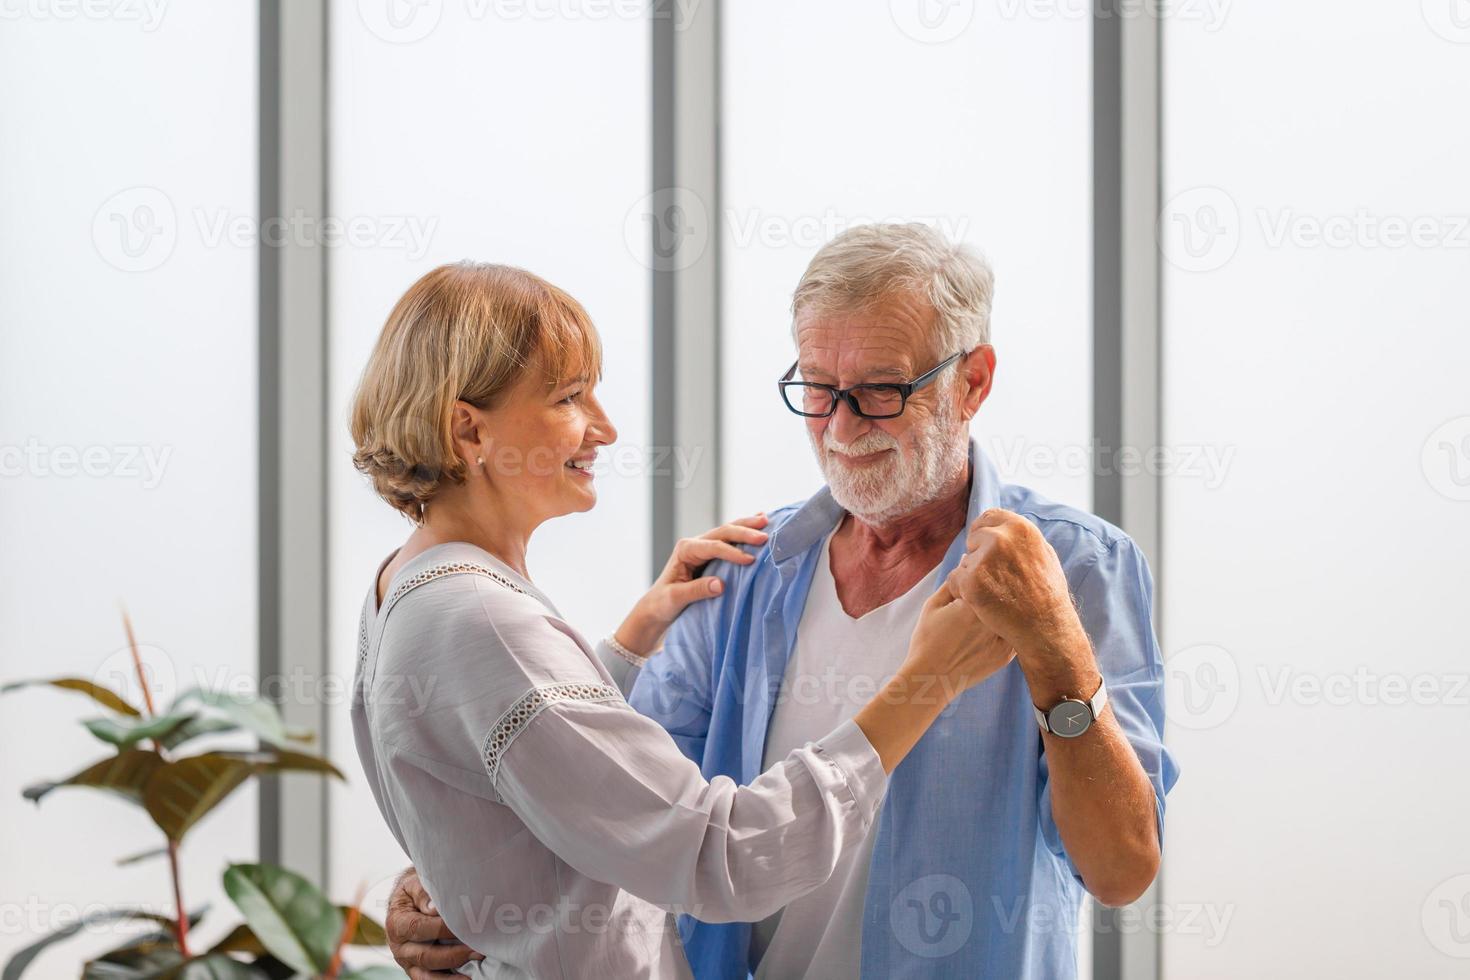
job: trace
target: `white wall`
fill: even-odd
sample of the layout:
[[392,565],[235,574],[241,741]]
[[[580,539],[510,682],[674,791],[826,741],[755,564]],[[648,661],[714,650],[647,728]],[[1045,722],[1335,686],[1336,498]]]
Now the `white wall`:
[[1070,504],[1089,506],[1092,482],[1083,454],[1091,434],[1090,25],[1085,16],[1031,16],[1021,4],[789,2],[744,0],[724,7],[723,237],[723,509],[731,515],[775,508],[809,495],[823,484],[800,420],[783,406],[775,382],[795,358],[789,311],[790,294],[816,249],[846,226],[872,220],[922,220],[976,246],[990,258],[998,277],[991,333],[999,358],[994,392],[974,424],[974,433],[1005,475]]
[[[331,184],[333,213],[383,230],[371,246],[338,248],[331,256],[331,632],[333,669],[350,678],[354,664],[357,615],[378,563],[406,537],[411,527],[376,497],[351,466],[346,416],[354,386],[392,305],[415,279],[440,263],[469,258],[521,265],[565,288],[588,308],[604,340],[606,373],[597,393],[620,431],[619,448],[643,449],[649,442],[649,277],[636,205],[648,191],[648,23],[617,16],[618,4],[583,18],[496,17],[516,8],[491,4],[420,5],[406,21],[378,20],[386,5],[339,2],[331,7]],[[649,489],[645,466],[606,452],[598,477],[599,504],[592,512],[550,522],[533,539],[529,572],[573,623],[593,640],[613,629],[648,583]],[[385,878],[407,864],[362,782],[344,705],[335,715],[333,754],[355,779],[332,798],[332,878],[344,895],[363,883],[375,884],[368,905],[387,897]],[[421,230],[417,238],[390,231],[397,219]],[[624,229],[631,216],[638,248],[630,249]]]
[[[1221,483],[1178,472],[1166,484],[1163,610],[1170,679],[1169,740],[1184,769],[1170,806],[1163,892],[1176,924],[1163,938],[1165,976],[1195,980],[1248,976],[1459,977],[1470,952],[1470,840],[1463,831],[1469,799],[1462,752],[1469,698],[1464,605],[1470,544],[1469,248],[1465,95],[1470,89],[1470,23],[1455,27],[1452,3],[1241,2],[1215,31],[1171,19],[1165,29],[1165,426],[1170,444],[1234,454]],[[1420,241],[1403,241],[1412,221]]]
[[[113,684],[130,682],[119,604],[130,610],[163,703],[182,686],[253,679],[256,659],[256,254],[252,235],[256,186],[256,11],[254,3],[177,2],[166,5],[6,5],[0,32],[0,286],[0,551],[7,566],[0,603],[0,679],[78,675]],[[143,904],[172,915],[167,864],[158,860],[118,869],[113,860],[162,844],[162,837],[140,810],[84,790],[59,790],[37,807],[20,798],[25,785],[66,776],[111,753],[76,722],[104,712],[81,696],[37,689],[0,698],[0,959],[98,904]],[[247,786],[199,826],[183,847],[184,891],[189,907],[213,903],[201,940],[238,922],[218,883],[226,862],[256,859],[256,793]],[[118,944],[134,927],[90,932],[43,955],[31,971],[37,977],[77,976],[83,958]],[[220,220],[241,224],[244,243],[214,238]]]

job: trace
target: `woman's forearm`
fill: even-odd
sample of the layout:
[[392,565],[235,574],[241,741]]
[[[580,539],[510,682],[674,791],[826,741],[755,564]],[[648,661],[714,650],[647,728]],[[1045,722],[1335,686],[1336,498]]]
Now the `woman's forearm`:
[[953,697],[953,686],[941,682],[943,678],[916,675],[905,664],[855,716],[854,721],[863,732],[878,755],[886,772],[891,773],[924,734]]

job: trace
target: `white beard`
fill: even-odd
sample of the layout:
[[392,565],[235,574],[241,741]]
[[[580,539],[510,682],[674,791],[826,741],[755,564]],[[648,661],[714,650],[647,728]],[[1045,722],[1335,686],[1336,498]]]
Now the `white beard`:
[[[848,512],[869,524],[882,527],[896,518],[936,499],[968,454],[967,443],[956,430],[952,401],[944,395],[931,422],[914,432],[915,447],[908,458],[896,437],[875,428],[850,444],[836,442],[830,424],[819,439],[811,437],[814,452],[834,500]],[[839,455],[861,456],[892,449],[880,463],[866,465],[859,470],[831,457]]]

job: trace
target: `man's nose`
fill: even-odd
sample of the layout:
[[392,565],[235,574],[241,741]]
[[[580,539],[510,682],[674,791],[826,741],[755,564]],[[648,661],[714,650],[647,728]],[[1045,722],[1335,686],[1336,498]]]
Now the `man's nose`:
[[839,442],[845,444],[851,443],[867,432],[871,425],[870,420],[857,416],[845,399],[839,399],[837,407],[829,423],[833,431],[833,437]]

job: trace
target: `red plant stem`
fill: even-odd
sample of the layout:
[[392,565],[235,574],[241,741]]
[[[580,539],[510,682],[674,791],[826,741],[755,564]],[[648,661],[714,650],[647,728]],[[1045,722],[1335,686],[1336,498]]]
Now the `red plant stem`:
[[137,677],[141,688],[147,712],[150,718],[156,714],[151,692],[145,674],[130,618],[125,610],[122,614],[126,634]]
[[[188,920],[182,895],[178,843],[172,840],[168,840],[168,855],[176,909],[175,938],[180,953],[186,960],[190,955],[187,941],[188,935]],[[156,711],[129,615],[125,609],[122,614],[126,634],[137,677],[141,688],[148,717],[155,717]],[[162,756],[162,747],[155,741],[155,749]]]
[[360,886],[353,905],[347,910],[343,932],[339,939],[328,969],[323,976],[323,980],[335,980],[341,971],[344,950],[356,932],[361,910],[361,905],[365,895],[365,889]]
[[188,919],[183,902],[180,879],[180,866],[177,842],[170,840],[168,846],[168,853],[171,871],[172,883],[175,897],[177,921],[176,930],[176,941],[181,955],[187,960],[190,956],[188,945]]

